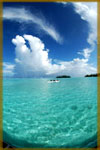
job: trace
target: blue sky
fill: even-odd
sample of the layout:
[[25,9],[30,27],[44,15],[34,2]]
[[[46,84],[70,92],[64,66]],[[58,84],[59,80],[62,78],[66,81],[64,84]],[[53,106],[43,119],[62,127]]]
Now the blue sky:
[[4,76],[8,76],[13,77],[13,76],[20,77],[46,77],[60,75],[65,74],[70,75],[74,77],[78,77],[83,76],[86,74],[95,73],[97,72],[97,3],[87,3],[83,2],[83,3],[79,2],[75,3],[59,2],[54,2],[50,3],[4,3],[3,8],[3,68]]

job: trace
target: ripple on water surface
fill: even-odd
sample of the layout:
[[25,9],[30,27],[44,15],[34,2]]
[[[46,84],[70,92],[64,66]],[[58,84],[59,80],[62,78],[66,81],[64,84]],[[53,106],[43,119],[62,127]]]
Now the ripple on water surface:
[[76,147],[95,147],[97,139],[97,78],[73,78],[69,79],[60,79],[59,83],[48,84],[47,79],[4,79],[3,82],[3,135],[4,141],[18,147],[71,147],[69,148]]

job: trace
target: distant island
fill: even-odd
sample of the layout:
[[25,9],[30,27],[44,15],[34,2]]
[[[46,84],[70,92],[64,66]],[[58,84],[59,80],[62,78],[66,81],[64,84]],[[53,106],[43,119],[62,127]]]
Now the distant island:
[[55,77],[57,78],[72,78],[70,76],[66,75],[62,75],[60,76]]
[[88,74],[90,75],[85,75],[85,77],[96,77],[100,76],[100,74]]

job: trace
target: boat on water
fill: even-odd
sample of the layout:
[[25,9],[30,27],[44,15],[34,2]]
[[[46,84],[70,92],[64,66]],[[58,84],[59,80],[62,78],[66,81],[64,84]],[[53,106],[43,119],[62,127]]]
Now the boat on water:
[[47,82],[50,83],[55,83],[56,81],[56,83],[61,81],[57,80],[51,80]]

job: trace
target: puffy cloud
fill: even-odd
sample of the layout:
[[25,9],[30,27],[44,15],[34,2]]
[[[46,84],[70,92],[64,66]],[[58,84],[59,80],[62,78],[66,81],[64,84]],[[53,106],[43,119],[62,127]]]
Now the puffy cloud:
[[63,39],[62,39],[60,34],[56,31],[55,27],[48,22],[47,21],[44,17],[44,16],[41,15],[41,19],[40,16],[36,16],[35,14],[30,14],[32,13],[24,8],[19,8],[5,7],[3,10],[3,17],[4,21],[5,19],[18,22],[20,23],[24,22],[25,23],[33,23],[37,24],[37,27],[42,30],[47,34],[53,38],[55,40],[57,41],[55,42],[62,43]]
[[[49,50],[47,48],[45,51],[45,47],[44,44],[39,38],[31,36],[32,35],[24,35],[23,37],[18,35],[17,35],[15,39],[12,40],[13,44],[15,44],[16,48],[15,47],[16,57],[15,59],[16,63],[16,71],[18,75],[23,76],[27,76],[25,77],[30,76],[30,77],[33,76],[44,76],[48,74],[49,74],[49,70],[50,71],[51,71],[50,73],[53,73],[57,72],[61,66],[55,65],[57,64],[52,64],[52,60],[48,58],[48,54]],[[26,42],[27,41],[28,41],[30,46],[31,47],[27,47]]]
[[14,76],[14,71],[15,65],[7,62],[4,62],[3,65],[3,76],[6,77],[6,76],[9,77],[7,76],[11,77]]
[[[15,49],[16,55],[16,59],[15,57],[16,64],[15,68],[16,76],[23,77],[46,77],[60,75],[65,74],[73,76],[83,76],[87,74],[94,73],[96,73],[96,68],[95,68],[90,64],[88,64],[88,60],[87,58],[81,59],[77,58],[72,60],[73,61],[68,61],[62,62],[64,61],[59,61],[59,62],[54,64],[52,63],[52,59],[49,58],[49,50],[45,48],[45,46],[43,42],[38,38],[30,35],[24,35],[23,37],[18,35],[17,34],[16,38],[12,39],[13,44],[17,47]],[[28,47],[26,42],[30,43]]]

